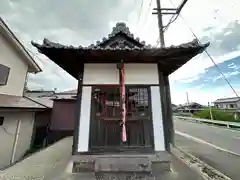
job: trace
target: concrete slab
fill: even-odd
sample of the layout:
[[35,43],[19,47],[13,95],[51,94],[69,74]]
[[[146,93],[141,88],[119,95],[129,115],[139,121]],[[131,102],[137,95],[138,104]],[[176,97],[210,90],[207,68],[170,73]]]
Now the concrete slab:
[[60,177],[50,180],[77,180],[81,179],[88,180],[113,180],[111,179],[120,180],[163,180],[161,179],[168,180],[204,180],[204,178],[194,171],[189,168],[185,163],[173,155],[169,156],[171,163],[171,171],[166,171],[162,173],[160,173],[156,176],[155,177],[152,175],[148,173],[141,173],[137,172],[133,173],[122,173],[124,172],[116,173],[75,173],[77,174],[63,173]]
[[72,142],[73,142],[72,138],[70,137],[71,138],[66,138],[41,151],[34,154],[12,166],[8,168],[3,171],[0,171],[0,179],[3,180],[42,180],[54,177],[57,174],[61,174],[65,169],[71,157]]
[[121,156],[114,158],[113,157],[97,158],[95,162],[95,164],[94,171],[97,172],[149,172],[149,174],[152,170],[151,165],[151,161],[149,161],[148,157],[130,157],[132,158],[126,157],[119,157]]

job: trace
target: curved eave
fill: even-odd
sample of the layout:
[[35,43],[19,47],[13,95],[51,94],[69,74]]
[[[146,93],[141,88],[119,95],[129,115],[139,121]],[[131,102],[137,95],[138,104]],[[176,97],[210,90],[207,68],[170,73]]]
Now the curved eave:
[[191,42],[179,45],[180,46],[173,46],[164,48],[136,47],[131,48],[127,47],[122,48],[118,47],[114,48],[106,47],[107,48],[97,47],[80,47],[66,46],[56,43],[50,41],[45,39],[42,45],[32,42],[33,46],[34,46],[42,53],[61,67],[70,74],[76,78],[81,65],[82,66],[85,63],[117,63],[123,60],[126,63],[160,63],[162,68],[162,72],[166,75],[168,75],[175,71],[187,62],[192,58],[205,50],[205,48],[209,46],[209,43],[204,44],[200,44],[195,40]]

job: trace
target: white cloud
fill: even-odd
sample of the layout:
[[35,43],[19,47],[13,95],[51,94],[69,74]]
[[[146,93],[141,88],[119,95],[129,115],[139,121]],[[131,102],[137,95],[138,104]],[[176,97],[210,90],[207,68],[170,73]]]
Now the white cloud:
[[[87,45],[110,33],[111,27],[115,25],[117,21],[126,21],[132,32],[148,43],[155,45],[159,36],[158,27],[157,16],[151,14],[152,9],[156,7],[155,0],[149,9],[149,0],[144,0],[143,9],[139,24],[138,21],[140,1],[131,0],[111,1],[105,1],[101,2],[102,8],[97,8],[101,6],[92,7],[92,3],[88,3],[88,1],[70,2],[62,1],[60,2],[51,0],[51,2],[46,0],[35,2],[23,0],[21,2],[13,1],[4,1],[0,3],[0,13],[9,23],[11,28],[25,45],[39,58],[35,58],[44,71],[31,82],[31,86],[40,88],[44,87],[47,89],[58,85],[60,89],[76,88],[76,81],[58,67],[37,52],[30,44],[31,40],[41,41],[45,37],[65,44],[80,45]],[[224,43],[225,39],[234,34],[233,29],[229,28],[229,23],[240,19],[239,13],[240,5],[240,0],[190,0],[182,10],[182,14],[185,20],[199,38],[206,36],[208,40],[212,43],[210,49],[217,64],[240,55],[240,45],[237,45],[236,49],[224,51],[219,47],[221,43]],[[178,81],[184,83],[188,83],[198,79],[202,75],[206,72],[206,68],[213,66],[211,61],[204,53],[193,59],[170,76],[170,81]],[[172,23],[165,35],[166,45],[175,45],[192,40],[194,37],[180,16],[176,22]],[[228,93],[222,92],[227,88],[218,89],[213,95],[212,91],[204,91],[204,86],[203,84],[189,90],[189,97],[191,100],[207,102],[215,100],[217,96],[223,96]],[[177,102],[181,103],[185,101],[185,93],[176,89],[172,89],[173,102]],[[172,7],[168,0],[163,0],[162,8]],[[176,7],[183,0],[172,0]],[[164,25],[168,22],[170,16],[164,16]],[[55,84],[49,84],[48,78],[52,81],[54,80]],[[54,11],[51,10],[54,3],[55,2]],[[229,68],[235,68],[235,66],[229,66]],[[215,37],[216,33],[220,36]],[[232,75],[239,72],[235,71]],[[89,7],[92,11],[88,11]],[[105,32],[108,28],[109,32]],[[135,5],[136,1],[139,4]]]
[[[191,60],[186,64],[179,69],[170,76],[170,80],[173,81],[179,80],[181,83],[181,81],[184,82],[184,79],[189,79],[189,78],[193,80],[198,78],[200,74],[204,74],[206,72],[206,68],[208,68],[214,66],[213,62],[212,62],[208,56],[207,57],[205,53],[200,55],[199,55],[195,58]],[[220,56],[212,56],[212,57],[217,64],[236,57],[239,56],[240,56],[240,50],[238,51],[234,51]]]
[[222,75],[220,75],[216,77],[213,77],[213,82],[215,82],[219,79],[223,78]]
[[236,64],[232,63],[227,66],[230,68],[233,66],[236,66],[234,65]]
[[199,79],[200,77],[196,75],[196,76],[191,77],[183,79],[179,79],[178,82],[183,83],[190,83]]
[[[232,71],[234,72],[224,73],[223,73],[226,78],[229,78],[230,76],[234,76],[240,73],[239,71]],[[213,77],[213,82],[215,82],[219,79],[222,79],[224,77],[220,74],[219,76]]]

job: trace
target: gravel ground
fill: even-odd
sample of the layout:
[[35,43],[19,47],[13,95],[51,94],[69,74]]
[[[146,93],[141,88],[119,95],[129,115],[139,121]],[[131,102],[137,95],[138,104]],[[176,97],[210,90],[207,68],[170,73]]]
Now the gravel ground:
[[3,171],[0,172],[0,179],[3,180],[45,180],[50,179],[55,176],[58,172],[62,172],[66,167],[65,167],[68,163],[71,157],[72,141],[72,137],[69,137],[64,139],[45,149],[37,153],[36,153],[11,167],[8,168]]

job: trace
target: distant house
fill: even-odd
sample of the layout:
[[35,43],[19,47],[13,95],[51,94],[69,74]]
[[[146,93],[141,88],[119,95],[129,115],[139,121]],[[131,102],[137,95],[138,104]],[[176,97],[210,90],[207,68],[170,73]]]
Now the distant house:
[[30,148],[35,132],[36,119],[42,120],[42,118],[37,118],[37,115],[43,113],[49,109],[49,107],[45,105],[32,100],[23,96],[23,94],[26,84],[26,78],[28,73],[37,73],[41,71],[40,67],[37,64],[32,58],[23,46],[11,31],[3,20],[0,17],[0,142],[2,145],[0,149],[0,169],[7,166],[12,162],[19,160],[26,152]]
[[236,109],[240,108],[240,98],[238,97],[234,97],[230,98],[223,98],[217,99],[217,100],[213,102],[215,107],[217,108],[224,109]]
[[67,136],[71,136],[73,135],[74,125],[75,109],[77,90],[73,90],[60,92],[48,91],[40,90],[36,90],[32,91],[30,90],[26,92],[26,96],[36,101],[52,107],[52,111],[47,114],[45,114],[45,119],[47,115],[49,120],[48,125],[48,131],[46,135],[44,135],[44,127],[46,126],[40,126],[43,128],[37,128],[39,132],[38,134],[42,133],[42,135],[38,136],[39,135],[35,136],[39,139],[34,144],[38,144],[42,142],[42,137],[46,136],[48,145],[53,143]]
[[176,111],[186,112],[190,112],[192,113],[197,112],[204,107],[204,106],[198,103],[194,102],[190,102],[188,103],[182,104],[177,107]]
[[50,144],[64,137],[69,136],[73,136],[74,129],[75,125],[75,118],[76,104],[77,90],[70,90],[72,91],[67,91],[56,93],[54,94],[53,101],[53,105],[51,118],[50,129],[49,138],[49,142]]
[[178,108],[181,109],[199,109],[203,108],[203,105],[200,104],[195,102],[189,102],[191,103],[186,103],[179,106]]
[[173,112],[177,110],[178,107],[176,106],[178,105],[172,104],[172,110]]

